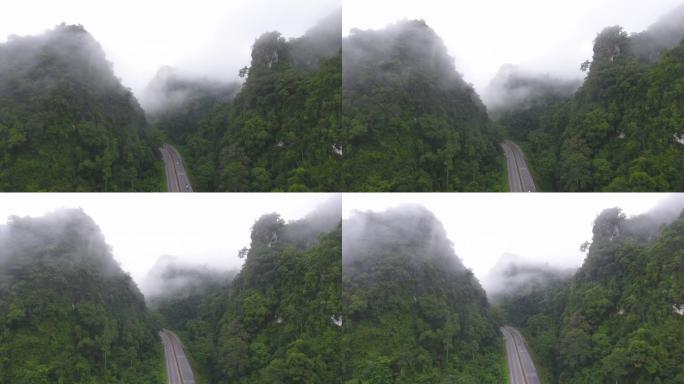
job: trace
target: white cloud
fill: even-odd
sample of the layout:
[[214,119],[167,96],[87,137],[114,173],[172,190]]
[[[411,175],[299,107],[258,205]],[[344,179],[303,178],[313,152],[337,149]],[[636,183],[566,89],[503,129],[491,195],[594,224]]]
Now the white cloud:
[[114,259],[129,273],[139,286],[148,271],[162,254],[177,256],[179,260],[222,269],[238,269],[244,260],[237,258],[238,250],[250,243],[251,226],[262,214],[277,212],[287,221],[302,218],[318,205],[329,198],[331,194],[294,194],[276,193],[260,194],[256,193],[192,194],[107,194],[103,193],[83,194],[39,194],[2,194],[0,198],[0,225],[5,224],[8,216],[40,216],[59,208],[82,208],[102,230],[106,241],[112,248]]
[[351,28],[378,29],[401,19],[424,19],[444,41],[451,55],[455,57],[457,70],[463,73],[466,81],[474,84],[478,92],[482,92],[501,65],[507,63],[519,65],[561,77],[581,77],[580,63],[592,56],[593,39],[605,27],[618,24],[631,32],[640,32],[681,2],[681,0],[581,0],[569,1],[523,0],[513,1],[505,0],[451,1],[445,0],[345,0],[343,6],[343,34],[348,34]]
[[287,37],[298,37],[319,20],[340,7],[340,0],[208,0],[183,1],[179,0],[110,1],[68,0],[55,1],[45,0],[23,0],[4,3],[0,14],[0,42],[4,42],[10,35],[28,35],[40,33],[60,23],[81,24],[101,43],[109,60],[113,62],[115,74],[121,78],[125,86],[130,87],[137,93],[148,83],[161,65],[175,66],[197,74],[225,80],[236,80],[239,68],[249,64],[252,44],[256,38],[265,32],[277,30]]
[[622,208],[628,216],[646,212],[669,195],[663,194],[614,194],[610,193],[578,194],[553,193],[549,194],[518,194],[486,193],[468,194],[460,193],[438,194],[345,194],[343,198],[343,218],[348,218],[355,211],[382,211],[388,208],[404,204],[419,204],[432,211],[443,224],[449,238],[453,242],[456,253],[481,281],[504,253],[516,254],[527,260],[545,262],[558,267],[578,267],[586,256],[579,251],[580,244],[591,239],[593,221],[602,210],[616,206]]

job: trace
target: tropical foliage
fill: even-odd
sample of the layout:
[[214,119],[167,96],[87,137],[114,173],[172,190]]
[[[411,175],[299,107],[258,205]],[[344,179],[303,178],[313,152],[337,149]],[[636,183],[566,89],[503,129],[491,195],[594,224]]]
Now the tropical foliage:
[[343,284],[344,332],[342,350],[344,365],[343,382],[350,384],[429,383],[500,383],[504,381],[502,340],[498,330],[496,317],[490,312],[485,293],[472,273],[464,267],[456,256],[442,226],[430,212],[422,208],[402,208],[380,213],[359,213],[343,223]]
[[161,188],[161,165],[158,149],[160,142],[159,135],[147,127],[144,114],[131,92],[120,84],[98,43],[80,26],[68,26],[63,24],[42,35],[31,37],[11,37],[7,43],[0,45],[0,190],[9,191],[155,191]]
[[97,225],[80,210],[56,211],[42,218],[12,218],[6,226],[0,228],[0,382],[22,384],[80,383],[162,383],[164,379],[161,346],[155,323],[147,312],[142,295],[129,276],[123,272],[113,258]]
[[498,146],[500,135],[489,120],[486,110],[473,88],[457,73],[442,41],[423,20],[397,22],[383,30],[353,31],[343,44],[342,145],[344,156],[341,173],[343,190],[358,191],[469,191],[496,190],[501,188],[504,168]]

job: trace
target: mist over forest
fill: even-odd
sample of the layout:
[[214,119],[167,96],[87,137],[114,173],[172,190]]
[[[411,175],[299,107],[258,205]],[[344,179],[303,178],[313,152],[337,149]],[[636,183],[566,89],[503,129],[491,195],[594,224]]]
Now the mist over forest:
[[343,222],[343,304],[345,315],[343,346],[345,365],[343,380],[378,380],[388,382],[438,382],[446,380],[463,380],[475,382],[495,382],[503,376],[503,367],[497,356],[501,347],[495,314],[491,314],[484,291],[470,270],[466,269],[456,255],[443,227],[431,211],[419,206],[401,206],[382,212],[357,212]]
[[665,191],[680,190],[684,181],[676,170],[682,167],[682,149],[680,116],[683,96],[680,88],[683,77],[681,66],[684,32],[684,4],[664,15],[643,32],[630,33],[618,25],[608,26],[597,34],[593,48],[593,57],[580,65],[586,76],[580,85],[541,74],[531,76],[524,74],[530,70],[504,67],[490,85],[487,98],[492,116],[523,149],[538,185],[546,191]]
[[245,78],[244,83],[217,83],[189,77],[178,70],[162,69],[147,88],[145,102],[149,106],[148,115],[153,125],[166,134],[170,141],[179,148],[193,174],[195,189],[202,191],[314,191],[340,190],[336,171],[341,159],[339,134],[341,67],[341,8],[313,25],[303,36],[287,39],[277,31],[265,32],[253,43],[251,64],[240,70],[240,77]]
[[602,210],[593,223],[593,238],[581,246],[587,253],[583,264],[574,274],[548,266],[533,265],[523,260],[505,259],[491,272],[492,281],[496,283],[488,292],[509,323],[520,328],[537,357],[546,381],[556,383],[575,383],[597,378],[603,381],[620,381],[625,380],[675,382],[682,378],[678,363],[684,354],[681,344],[673,341],[682,337],[680,308],[684,299],[682,288],[682,238],[684,201],[680,195],[672,195],[644,214],[628,217],[618,207]]
[[40,217],[12,217],[0,228],[0,381],[20,384],[62,382],[160,383],[165,380],[161,344],[157,332],[163,328],[172,329],[182,337],[185,350],[197,363],[192,367],[205,382],[287,382],[303,376],[309,381],[331,382],[339,375],[340,364],[334,352],[339,346],[341,278],[341,196],[332,196],[315,207],[303,218],[287,222],[278,213],[264,214],[252,223],[251,242],[239,253],[245,263],[240,271],[221,271],[209,265],[200,265],[172,256],[161,256],[142,282],[146,297],[115,260],[102,232],[95,222],[80,209],[60,209]]
[[143,297],[134,282],[117,264],[96,223],[82,210],[56,210],[42,217],[12,217],[7,224],[0,227],[0,335],[0,382],[27,384],[32,383],[97,381],[102,382],[159,382],[162,366],[161,349],[156,336],[157,325],[146,308]]
[[403,20],[379,30],[354,30],[343,40],[342,95],[342,134],[345,160],[342,166],[343,185],[346,190],[365,191],[455,191],[498,190],[504,176],[497,159],[499,134],[488,119],[486,108],[473,88],[461,78],[442,40],[424,20]]
[[253,42],[251,63],[230,77],[234,81],[219,81],[186,68],[161,67],[140,96],[140,101],[116,78],[103,49],[83,26],[62,24],[40,35],[21,37],[13,36],[0,47],[0,148],[5,155],[0,160],[0,190],[19,191],[157,191],[164,189],[161,157],[158,149],[165,141],[177,146],[190,169],[193,186],[200,191],[274,191],[338,190],[334,169],[339,161],[339,97],[341,78],[341,8],[322,19],[299,37],[286,38],[276,31],[264,33]]
[[[183,339],[185,347],[196,363],[197,375],[210,383],[236,382],[241,383],[286,382],[336,382],[340,372],[339,348],[341,309],[341,198],[337,196],[322,203],[302,219],[287,222],[277,213],[262,215],[252,226],[251,243],[239,253],[246,259],[239,273],[215,274],[219,281],[208,278],[206,268],[173,268],[173,263],[162,273],[164,290],[181,285],[184,295],[157,295],[155,307],[165,325],[172,327]],[[204,275],[202,283],[185,284],[184,278],[192,275]]]
[[147,126],[144,113],[131,91],[123,87],[114,75],[101,47],[82,26],[62,24],[40,35],[24,37],[13,37],[0,46],[0,144],[0,151],[5,154],[0,160],[0,191],[100,191],[157,190],[160,183],[161,171],[157,150],[160,140],[157,134]]

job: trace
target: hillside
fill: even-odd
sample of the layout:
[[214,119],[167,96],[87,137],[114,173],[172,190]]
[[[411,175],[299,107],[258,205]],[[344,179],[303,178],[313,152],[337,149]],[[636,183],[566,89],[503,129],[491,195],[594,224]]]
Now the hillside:
[[150,318],[141,293],[128,275],[124,273],[112,257],[111,252],[96,224],[80,210],[61,210],[39,218],[12,218],[6,226],[0,227],[0,382],[20,384],[78,383],[162,383],[163,377],[161,346],[156,332],[157,328]]
[[[168,134],[170,138],[184,150],[195,181],[201,190],[214,191],[277,191],[340,190],[338,172],[340,156],[335,150],[339,144],[341,68],[341,10],[321,21],[299,38],[286,39],[277,31],[265,33],[257,38],[252,48],[252,61],[239,74],[247,79],[237,93],[228,85],[224,86],[224,92],[218,94],[210,92],[216,85],[196,80],[189,85],[202,91],[199,96],[193,96],[178,100],[167,97],[176,86],[162,86],[166,91],[165,99],[180,107],[169,110],[168,106],[150,114],[157,126]],[[171,78],[170,83],[179,83]]]
[[357,213],[343,223],[343,279],[344,336],[342,351],[344,364],[343,383],[496,383],[503,379],[503,349],[497,323],[490,312],[484,291],[470,270],[466,269],[455,254],[443,228],[432,213],[422,207],[399,207],[380,213]]
[[672,383],[684,381],[681,365],[684,349],[679,341],[684,337],[684,319],[681,313],[684,302],[684,284],[681,278],[684,268],[684,217],[664,219],[655,212],[640,216],[628,218],[617,208],[603,210],[594,223],[593,238],[583,265],[570,280],[562,280],[514,299],[503,299],[503,306],[509,319],[522,328],[554,383],[652,382]]
[[423,20],[399,21],[382,30],[353,30],[343,43],[342,126],[344,158],[342,173],[344,190],[359,191],[476,191],[500,189],[503,182],[503,167],[498,147],[499,135],[490,122],[485,108],[473,88],[465,82],[456,70],[443,42]]
[[594,42],[593,59],[581,65],[588,73],[582,85],[574,94],[557,98],[546,96],[539,97],[530,109],[527,105],[509,112],[500,122],[507,127],[511,135],[519,140],[525,149],[532,167],[546,189],[562,191],[670,191],[684,189],[684,179],[679,171],[684,165],[684,145],[682,123],[684,92],[684,41],[684,7],[680,7],[642,33],[629,35],[619,26],[608,27],[598,34]]
[[333,201],[329,206],[321,207],[302,220],[287,223],[277,214],[264,215],[255,222],[252,231],[250,247],[240,251],[246,258],[242,269],[229,284],[217,285],[203,284],[202,295],[190,293],[186,299],[158,301],[157,310],[164,315],[167,326],[174,326],[183,339],[202,377],[209,383],[332,383],[338,381],[340,375],[339,342],[341,331],[336,322],[340,319],[341,245],[340,206]]
[[159,141],[154,132],[148,129],[144,114],[131,92],[120,84],[98,43],[83,27],[63,24],[41,35],[25,37],[11,37],[8,42],[0,45],[0,154],[0,191],[152,191],[160,189],[162,172],[158,151]]

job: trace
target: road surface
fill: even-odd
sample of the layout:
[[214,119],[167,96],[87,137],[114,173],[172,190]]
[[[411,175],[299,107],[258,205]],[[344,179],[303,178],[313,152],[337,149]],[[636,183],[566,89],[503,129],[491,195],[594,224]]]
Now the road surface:
[[160,149],[164,163],[167,182],[167,190],[170,192],[191,192],[193,191],[181,157],[174,147],[168,144],[164,144]]
[[501,329],[505,339],[508,361],[510,380],[510,384],[540,384],[536,369],[525,344],[523,337],[516,329],[508,326],[503,326]]
[[184,353],[182,344],[178,338],[173,332],[163,329],[159,334],[164,345],[165,359],[169,384],[195,384],[194,376],[190,365]]
[[510,192],[536,192],[536,188],[534,184],[533,179],[526,164],[522,151],[516,144],[507,140],[500,144],[504,150],[507,161],[508,176],[509,182],[509,188]]

